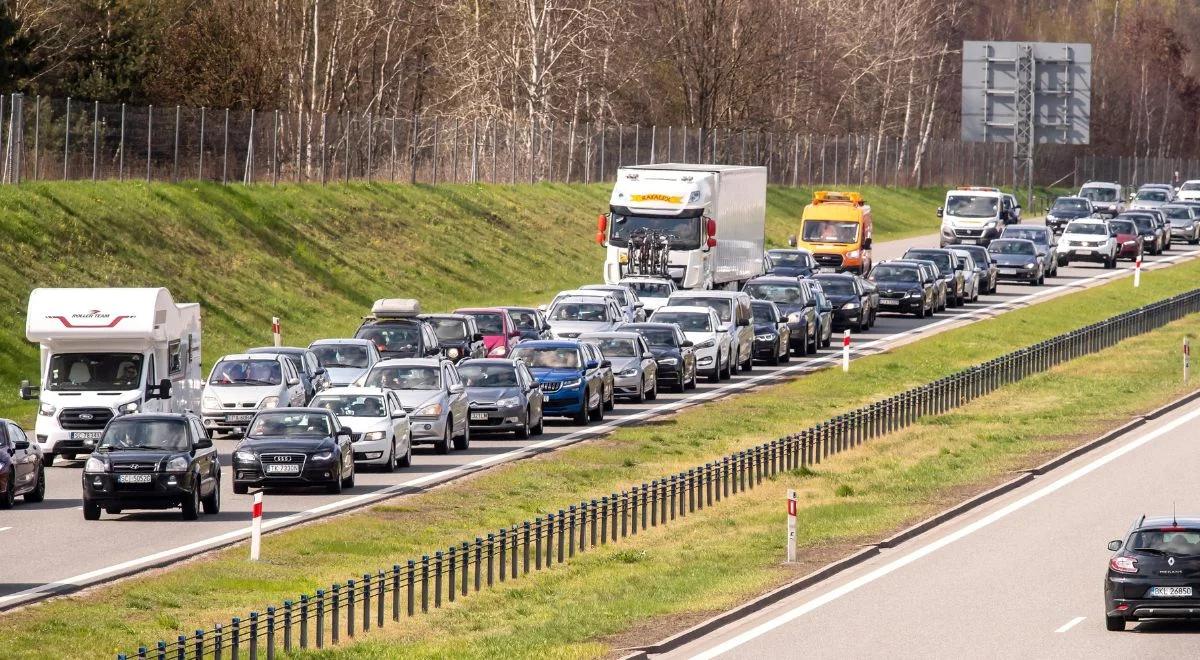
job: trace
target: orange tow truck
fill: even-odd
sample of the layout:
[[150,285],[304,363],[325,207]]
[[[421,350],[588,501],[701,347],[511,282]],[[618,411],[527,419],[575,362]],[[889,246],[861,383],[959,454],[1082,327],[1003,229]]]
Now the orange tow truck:
[[802,215],[800,232],[795,243],[797,247],[810,250],[818,266],[824,269],[853,272],[865,276],[872,267],[871,248],[873,228],[870,206],[866,204],[861,194],[856,192],[816,191],[810,204],[805,207]]

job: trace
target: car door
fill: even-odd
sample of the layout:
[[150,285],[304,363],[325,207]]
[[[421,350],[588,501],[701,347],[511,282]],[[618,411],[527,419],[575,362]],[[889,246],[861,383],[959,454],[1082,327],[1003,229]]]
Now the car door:
[[290,406],[301,406],[305,405],[307,401],[305,388],[298,372],[290,360],[285,357],[281,357],[280,361],[286,389],[286,395]]
[[527,404],[531,414],[531,419],[541,419],[544,396],[536,381],[524,363],[517,363],[516,368],[519,381],[522,389],[525,393]]
[[318,362],[315,355],[312,351],[306,350],[302,355],[306,370],[311,374],[311,378],[313,382],[313,395],[325,389],[329,386],[329,378],[326,370]]
[[[200,490],[201,496],[206,496],[212,493],[213,488],[219,487],[218,478],[220,466],[217,450],[211,446],[211,442],[199,421],[195,419],[188,419],[188,425],[190,432],[196,472],[201,478]],[[210,447],[197,447],[196,444],[208,441]]]
[[674,324],[673,329],[676,345],[680,348],[681,358],[681,377],[686,375],[692,369],[694,369],[695,361],[695,351],[694,346],[683,346],[683,342],[688,341],[686,336],[678,326]]
[[442,363],[443,385],[449,403],[449,407],[456,423],[464,432],[469,422],[468,400],[463,386],[454,367],[446,361]]
[[[32,447],[28,445],[28,439],[20,428],[13,424],[7,422],[0,426],[0,433],[5,437],[0,437],[0,445],[6,446],[13,468],[14,489],[17,494],[21,494],[34,483],[29,475],[37,469],[36,455]],[[25,449],[17,449],[18,443],[24,443]]]

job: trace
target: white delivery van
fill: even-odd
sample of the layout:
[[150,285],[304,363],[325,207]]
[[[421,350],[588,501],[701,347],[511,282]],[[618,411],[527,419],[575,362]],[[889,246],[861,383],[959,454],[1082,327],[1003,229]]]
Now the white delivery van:
[[[767,171],[765,167],[667,163],[619,168],[608,214],[600,216],[598,241],[607,248],[604,277],[606,283],[615,284],[627,276],[668,276],[684,289],[739,288],[740,284],[764,272],[765,208]],[[665,250],[649,253],[663,257],[660,263],[647,265],[640,257],[639,236],[663,236],[668,243]],[[632,241],[634,254],[629,254]]]
[[1078,196],[1089,200],[1096,215],[1105,215],[1109,217],[1114,217],[1126,211],[1126,204],[1122,194],[1122,185],[1115,183],[1094,181],[1085,183],[1081,186]]
[[181,412],[200,409],[201,379],[201,324],[199,303],[176,304],[168,290],[160,288],[38,288],[30,293],[26,323],[26,339],[40,345],[40,386],[21,385],[21,398],[40,401],[34,433],[49,466],[58,455],[70,461],[79,453],[90,453],[110,418],[134,412]]
[[959,244],[971,244],[988,245],[991,240],[1000,236],[1006,224],[1017,221],[1014,211],[1006,209],[1005,195],[997,188],[976,186],[954,189],[947,192],[944,205],[937,209],[937,216],[941,218],[940,247]]

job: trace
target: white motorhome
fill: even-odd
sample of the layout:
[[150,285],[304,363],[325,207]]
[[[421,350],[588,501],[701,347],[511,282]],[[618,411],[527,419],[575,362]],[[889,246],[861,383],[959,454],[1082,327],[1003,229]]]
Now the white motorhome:
[[40,400],[34,433],[49,466],[57,455],[69,460],[82,453],[90,453],[110,418],[134,412],[180,412],[200,409],[201,384],[201,324],[199,303],[176,304],[165,288],[38,288],[30,293],[26,323],[26,339],[40,345],[40,387],[22,383],[21,398]]
[[[604,275],[605,283],[616,284],[629,275],[668,276],[684,289],[738,288],[745,281],[762,274],[764,269],[765,211],[767,172],[766,167],[663,163],[619,168],[610,201],[609,213],[600,217],[598,240],[607,248]],[[629,240],[644,232],[656,232],[669,241],[665,259],[666,273],[638,267],[638,254],[630,255]]]

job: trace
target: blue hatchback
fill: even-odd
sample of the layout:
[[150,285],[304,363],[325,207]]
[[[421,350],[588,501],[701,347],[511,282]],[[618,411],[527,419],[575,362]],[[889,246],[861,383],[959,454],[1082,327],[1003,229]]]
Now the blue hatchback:
[[604,363],[593,360],[588,360],[580,342],[572,340],[535,340],[522,342],[513,349],[510,358],[524,361],[544,393],[543,415],[569,417],[578,424],[585,425],[591,420],[602,420],[604,411],[603,404],[604,385],[602,380]]

